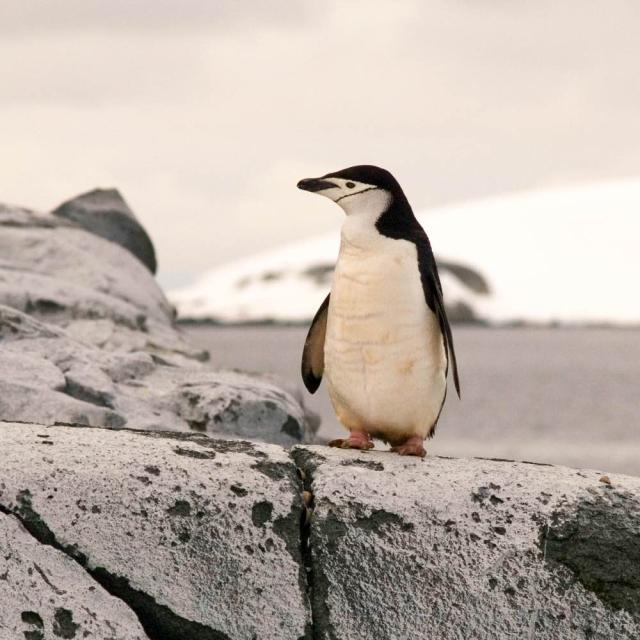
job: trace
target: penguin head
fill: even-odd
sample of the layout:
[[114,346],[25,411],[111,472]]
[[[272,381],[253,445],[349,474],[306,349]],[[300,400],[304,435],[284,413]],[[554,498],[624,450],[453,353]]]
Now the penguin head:
[[382,213],[388,209],[392,202],[396,201],[407,202],[400,186],[392,174],[384,169],[371,165],[358,165],[325,175],[319,178],[308,178],[299,181],[297,185],[299,189],[317,193],[334,201],[349,215],[356,215],[360,213]]

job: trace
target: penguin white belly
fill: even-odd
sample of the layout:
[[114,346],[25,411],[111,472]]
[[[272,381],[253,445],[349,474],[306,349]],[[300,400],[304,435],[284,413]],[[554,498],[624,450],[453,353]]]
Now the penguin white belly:
[[416,247],[412,242],[387,238],[377,234],[375,240],[368,249],[343,241],[335,272],[328,313],[325,347],[325,378],[328,383],[328,391],[338,418],[349,429],[360,429],[394,444],[412,436],[426,437],[437,420],[446,392],[446,358],[443,339],[437,318],[426,303],[419,273]]

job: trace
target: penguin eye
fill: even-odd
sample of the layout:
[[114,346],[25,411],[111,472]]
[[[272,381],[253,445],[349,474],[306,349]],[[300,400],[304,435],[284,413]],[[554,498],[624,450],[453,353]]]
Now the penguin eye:
[[350,182],[346,182],[345,186],[350,189],[355,187],[355,183],[348,181]]

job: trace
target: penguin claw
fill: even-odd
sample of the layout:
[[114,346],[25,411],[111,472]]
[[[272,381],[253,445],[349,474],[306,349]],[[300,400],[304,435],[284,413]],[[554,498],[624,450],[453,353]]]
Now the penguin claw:
[[417,456],[423,458],[425,457],[427,453],[423,445],[423,440],[417,437],[410,438],[402,444],[391,447],[390,451],[400,455],[407,456]]
[[366,435],[360,434],[356,435],[352,434],[347,438],[342,439],[342,438],[331,440],[327,446],[347,449],[369,450],[374,448],[374,443]]

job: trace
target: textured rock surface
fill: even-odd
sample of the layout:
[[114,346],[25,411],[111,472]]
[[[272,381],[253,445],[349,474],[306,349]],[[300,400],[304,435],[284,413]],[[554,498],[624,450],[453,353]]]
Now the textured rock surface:
[[[387,452],[363,453],[318,447],[296,447],[289,454],[278,446],[209,438],[199,434],[43,426],[5,423],[0,424],[0,599],[0,640],[17,629],[37,633],[63,622],[105,638],[147,637],[153,640],[255,638],[386,639],[427,637],[434,640],[507,638],[632,640],[640,636],[640,478],[517,462],[477,459],[404,459]],[[120,629],[111,636],[98,634],[121,606]],[[314,511],[302,519],[305,503]],[[135,626],[134,611],[146,636]]]
[[[84,583],[94,579],[135,610],[150,638],[166,640],[182,639],[301,638],[310,624],[300,550],[301,488],[292,459],[279,447],[213,439],[193,434],[176,434],[0,424],[0,449],[4,457],[0,466],[0,510],[17,515],[37,541],[59,548],[85,568]],[[38,552],[53,554],[52,547],[39,545]]]
[[397,457],[387,453],[358,453],[317,447],[296,447],[292,454],[304,470],[315,500],[309,539],[315,638],[332,639],[409,638],[452,639],[534,638],[539,639],[632,639],[640,636],[640,478],[505,461],[428,458],[424,461]]
[[[126,341],[131,332],[143,338],[142,344],[156,347],[158,351],[184,351],[186,356],[195,357],[199,356],[173,327],[173,310],[150,273],[138,260],[120,246],[92,234],[63,219],[0,205],[0,303],[18,310],[44,322],[66,327],[82,320],[97,321],[103,337],[107,326],[114,332],[123,331],[120,347],[129,348],[137,346],[133,340]],[[119,342],[112,336],[104,336],[103,341]],[[164,337],[169,337],[170,343],[165,345]]]
[[63,553],[51,547],[40,544],[13,516],[0,513],[0,640],[41,640],[59,638],[92,638],[98,640],[113,638],[125,640],[142,640],[148,638],[135,615],[124,603],[108,593],[75,562]]
[[154,247],[144,228],[140,224],[122,196],[116,189],[95,189],[63,203],[52,212],[53,215],[73,221],[88,231],[122,246],[138,258],[152,273],[156,273],[157,265]]
[[108,220],[120,196],[104,192],[91,192],[62,206],[66,217],[39,214],[23,209],[0,206],[0,420],[49,424],[73,424],[116,428],[128,425],[151,430],[205,431],[212,434],[245,437],[286,445],[312,441],[316,423],[308,419],[300,402],[271,379],[215,370],[202,364],[208,355],[190,346],[174,323],[173,311],[150,273],[129,251],[77,226],[74,222],[83,210],[90,218],[105,210]]

